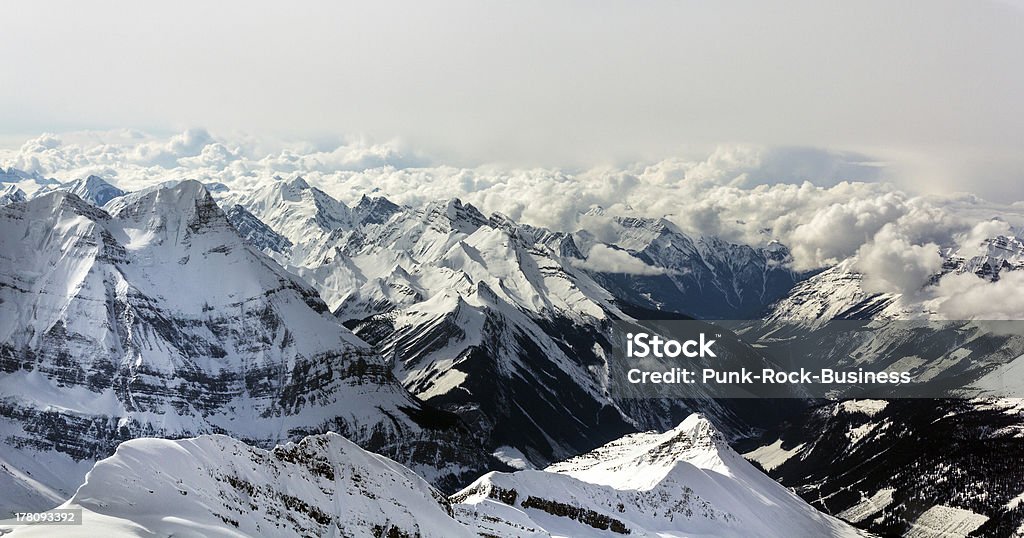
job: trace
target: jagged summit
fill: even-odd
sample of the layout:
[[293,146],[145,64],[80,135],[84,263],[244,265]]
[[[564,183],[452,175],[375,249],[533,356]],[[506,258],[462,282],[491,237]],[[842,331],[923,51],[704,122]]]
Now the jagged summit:
[[943,258],[941,273],[972,273],[982,278],[992,281],[999,280],[1001,272],[1024,269],[1024,240],[1021,236],[1013,235],[1000,235],[993,237],[987,238],[968,253],[955,249],[950,248],[944,249],[940,252]]
[[289,180],[279,179],[252,191],[232,191],[219,194],[219,201],[227,207],[237,204],[243,207],[275,232],[289,241],[294,247],[291,252],[290,263],[298,264],[319,265],[329,253],[324,242],[337,233],[344,234],[354,228],[356,217],[348,206],[308,183],[303,177],[299,176]]
[[698,462],[700,467],[725,474],[731,473],[731,468],[738,464],[738,456],[729,446],[722,434],[701,414],[692,414],[674,428],[663,433],[653,432],[630,434],[585,454],[549,466],[545,471],[565,473],[585,481],[610,485],[622,488],[633,488],[642,489],[662,480],[682,462],[691,463]]
[[469,234],[487,223],[487,219],[482,212],[470,203],[464,203],[458,198],[453,198],[448,200],[429,203],[424,210],[426,221],[447,227],[452,231]]
[[375,224],[383,224],[395,214],[401,211],[401,207],[382,196],[370,197],[364,194],[352,211],[357,221],[362,225]]
[[98,176],[91,175],[86,178],[77,180],[60,185],[58,189],[70,192],[89,202],[101,207],[108,203],[112,199],[122,196],[127,193]]
[[112,200],[124,195],[126,192],[116,187],[97,175],[91,175],[85,178],[78,179],[64,183],[57,183],[44,185],[32,194],[31,198],[41,197],[51,192],[58,191],[69,192],[100,208]]
[[0,183],[17,183],[25,181],[34,183],[39,186],[56,185],[60,182],[52,178],[47,178],[42,174],[36,171],[28,172],[11,167],[5,169],[0,166]]
[[12,203],[23,202],[27,200],[27,195],[17,185],[11,184],[7,184],[0,192],[0,205],[6,205]]
[[310,188],[310,186],[304,178],[300,176],[296,176],[296,177],[290,180],[284,180],[282,181],[287,188],[293,190],[305,190]]
[[525,470],[512,473],[490,473],[454,496],[457,516],[479,532],[499,536],[519,536],[518,529],[533,528],[571,536],[606,536],[612,533],[642,536],[680,537],[698,535],[721,536],[858,536],[858,532],[847,524],[816,511],[792,492],[774,482],[733,451],[707,418],[694,414],[666,433],[653,432],[627,435],[586,454],[550,466],[542,471]]

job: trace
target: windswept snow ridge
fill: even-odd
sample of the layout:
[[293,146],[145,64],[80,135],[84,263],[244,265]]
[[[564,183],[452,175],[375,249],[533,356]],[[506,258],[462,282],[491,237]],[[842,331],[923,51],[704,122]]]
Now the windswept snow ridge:
[[572,536],[611,536],[618,535],[671,537],[694,536],[856,536],[861,533],[841,521],[816,511],[795,495],[753,467],[727,445],[719,432],[704,418],[695,413],[669,432],[631,434],[588,453],[553,465],[542,471],[520,471],[513,473],[490,473],[454,496],[457,516],[479,532],[497,536],[547,535]]
[[97,463],[75,495],[60,508],[82,508],[82,525],[65,527],[27,526],[6,527],[12,537],[52,536],[56,528],[62,536],[296,537],[310,536],[460,538],[475,535],[453,518],[450,504],[446,497],[407,468],[387,458],[367,452],[337,434],[323,434],[267,450],[255,448],[223,435],[207,435],[185,440],[138,439],[122,443],[114,455]]

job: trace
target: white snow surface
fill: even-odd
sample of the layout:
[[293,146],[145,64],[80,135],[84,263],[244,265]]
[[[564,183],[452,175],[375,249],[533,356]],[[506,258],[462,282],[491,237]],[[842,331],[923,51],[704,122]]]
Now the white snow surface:
[[984,524],[990,518],[965,509],[941,505],[931,507],[915,520],[910,529],[905,536],[909,538],[942,538],[965,537]]
[[745,457],[760,464],[767,471],[771,471],[800,453],[805,446],[804,442],[788,449],[782,448],[783,441],[780,438],[771,444],[762,446],[750,452],[744,454]]
[[519,529],[542,530],[553,536],[613,536],[627,528],[631,536],[681,537],[686,536],[859,536],[861,532],[835,518],[821,513],[748,463],[727,445],[719,432],[703,417],[694,413],[674,429],[664,433],[651,432],[628,435],[584,455],[551,465],[542,471],[525,470],[512,473],[489,473],[451,498],[460,503],[456,510],[458,518],[498,536],[518,536]]
[[4,526],[12,537],[54,536],[56,528],[61,536],[295,537],[310,536],[376,537],[392,531],[428,538],[455,538],[475,536],[451,516],[448,500],[413,472],[390,459],[365,451],[336,433],[308,437],[267,452],[222,435],[206,435],[186,440],[138,439],[123,443],[114,455],[97,463],[73,497],[59,507],[83,509],[82,525],[61,527],[31,526]]
[[[387,458],[366,451],[337,434],[316,435],[266,451],[222,435],[205,435],[185,440],[137,439],[123,443],[114,455],[97,463],[72,498],[59,507],[83,509],[83,526],[60,528],[61,536],[291,537],[312,535],[357,537],[382,536],[393,530],[411,536],[455,538],[482,535],[512,538],[635,536],[639,537],[860,536],[864,534],[838,520],[819,512],[751,466],[725,444],[721,436],[703,417],[694,414],[670,432],[631,434],[589,453],[539,470],[487,474],[461,492],[448,499],[407,468]],[[53,526],[4,526],[0,528],[16,538],[53,535]]]

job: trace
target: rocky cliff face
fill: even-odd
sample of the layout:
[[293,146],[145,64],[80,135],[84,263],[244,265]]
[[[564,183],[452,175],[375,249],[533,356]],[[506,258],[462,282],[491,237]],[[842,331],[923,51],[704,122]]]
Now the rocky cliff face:
[[328,430],[339,432],[364,446],[406,462],[437,483],[449,487],[481,470],[486,459],[457,418],[425,407],[402,388],[380,356],[336,321],[313,289],[246,244],[204,188],[198,182],[181,182],[120,197],[102,210],[70,193],[56,192],[0,210],[0,415],[0,442],[29,461],[58,460],[68,471],[42,479],[6,471],[3,479],[37,499],[69,494],[83,472],[81,464],[109,455],[120,441],[142,436],[179,437],[212,432],[229,433],[262,447]]

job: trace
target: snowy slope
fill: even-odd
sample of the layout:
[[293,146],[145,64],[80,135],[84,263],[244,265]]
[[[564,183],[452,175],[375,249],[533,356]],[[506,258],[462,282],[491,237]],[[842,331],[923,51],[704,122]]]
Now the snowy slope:
[[[814,509],[758,471],[729,448],[722,437],[703,417],[694,414],[670,432],[631,434],[594,451],[538,471],[487,474],[449,499],[401,464],[366,451],[337,434],[316,435],[266,451],[218,434],[180,440],[138,439],[121,443],[114,455],[96,463],[83,484],[61,508],[82,508],[84,525],[59,529],[62,536],[251,536],[444,537],[483,536],[517,538],[534,537],[634,536],[667,538],[689,536],[860,536],[855,529]],[[52,535],[54,527],[0,526],[0,530],[21,538]]]
[[840,263],[795,285],[785,296],[771,306],[764,319],[787,321],[793,320],[816,321],[825,321],[835,319],[896,319],[907,318],[910,314],[898,304],[899,294],[869,293],[862,288],[863,276],[854,269],[855,261],[851,259]]
[[[176,437],[223,431],[263,447],[327,430],[337,431],[363,445],[406,462],[433,481],[449,485],[473,473],[487,459],[455,417],[428,409],[406,392],[374,351],[337,322],[312,288],[245,243],[200,183],[186,181],[118,197],[102,210],[69,193],[56,192],[0,209],[0,441],[13,452],[7,457],[30,461],[66,455],[67,468],[40,482],[33,499],[49,498],[48,490],[67,496],[81,479],[82,463],[109,455],[120,441],[140,436]],[[15,492],[0,499],[0,509],[14,509],[24,496]],[[18,471],[0,469],[0,480],[31,484],[16,477]]]
[[[335,433],[306,438],[266,451],[222,435],[207,435],[185,440],[139,439],[123,443],[112,456],[97,463],[73,497],[62,508],[83,508],[82,526],[58,528],[61,536],[186,536],[255,537],[344,536],[348,537],[419,536],[426,538],[454,538],[475,536],[452,517],[448,499],[409,469],[389,459],[366,451]],[[8,527],[12,537],[51,536],[55,527]]]
[[286,238],[278,234],[240,205],[236,204],[226,210],[227,218],[247,243],[266,253],[287,254],[293,243]]
[[586,536],[610,536],[626,534],[633,536],[857,536],[858,531],[834,518],[819,513],[793,493],[768,478],[728,447],[721,435],[702,416],[692,414],[677,427],[665,433],[652,432],[628,435],[584,455],[552,465],[543,471],[521,471],[514,473],[490,473],[453,497],[457,516],[478,531],[501,536],[519,536],[523,530],[533,530],[537,535]]

